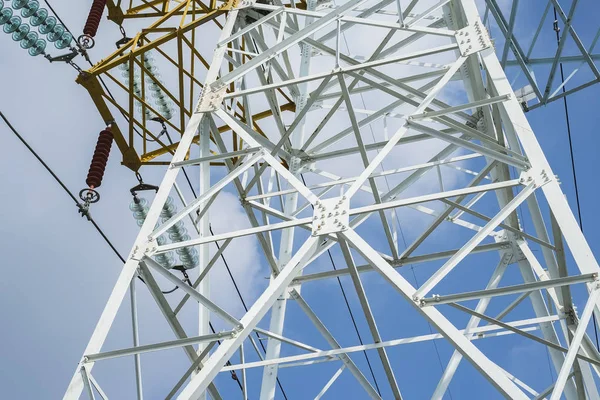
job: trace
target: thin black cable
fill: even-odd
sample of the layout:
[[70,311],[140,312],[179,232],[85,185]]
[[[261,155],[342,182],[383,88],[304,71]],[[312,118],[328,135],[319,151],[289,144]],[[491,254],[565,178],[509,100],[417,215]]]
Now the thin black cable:
[[[395,213],[396,222],[397,222],[403,238],[405,248],[407,248],[407,245],[402,229],[398,215]],[[440,366],[443,372],[443,366],[437,345],[435,341],[433,341],[434,346]],[[344,32],[342,35],[347,51],[350,52],[348,41]],[[384,174],[384,180],[386,184],[388,191],[390,191],[390,187],[388,177]],[[364,108],[367,109],[366,104],[364,97],[362,93],[359,94]],[[375,141],[375,136],[373,127],[370,123],[369,126],[374,143]],[[411,269],[412,269],[415,280],[416,285],[419,286],[417,282],[416,277],[413,266],[411,264]],[[447,388],[451,400],[453,400],[452,394],[449,387]],[[382,161],[380,167],[383,172],[385,169]],[[434,332],[433,331],[430,323],[429,326],[430,332]]]
[[[75,38],[72,32],[60,17],[58,13],[54,9],[47,0],[44,0],[45,3],[58,20],[64,27],[67,32],[68,32]],[[99,74],[97,77],[104,89],[112,100],[116,102],[116,101],[113,95],[103,79]],[[78,47],[84,56],[84,58],[92,68],[94,64],[90,60],[88,52],[81,49],[76,41]],[[133,125],[133,130],[139,137],[144,138],[143,134]],[[120,108],[119,111],[123,118],[129,123],[129,119]],[[146,138],[145,140],[149,141],[154,142],[154,140]]]
[[[29,151],[51,175],[54,179],[76,204],[77,206],[81,205],[75,196],[66,186],[62,181],[31,146],[29,144],[18,132],[3,113],[0,110],[0,116],[9,128],[14,134]],[[109,246],[116,256],[120,259],[122,263],[126,263],[125,259],[119,252],[110,240],[89,213],[86,217]],[[173,292],[178,288],[177,285],[174,289],[167,291],[162,291],[163,294],[168,294]],[[139,276],[137,278],[145,284],[145,281]]]
[[[247,313],[248,308],[239,288],[236,281],[226,260],[223,253],[221,253],[220,257],[224,264],[244,309]],[[183,166],[181,169],[188,184],[190,190],[195,199],[197,198],[197,194],[193,186],[185,168]],[[285,400],[289,400],[286,393],[278,376],[276,379],[279,388]],[[266,355],[266,349],[264,345],[258,332],[255,333],[258,339],[258,342]],[[174,144],[166,128],[164,131],[170,144]],[[214,237],[214,233],[211,226],[209,224],[209,229],[210,232]],[[220,250],[220,246],[216,240],[215,243],[217,250]],[[231,365],[230,364],[229,360],[227,365]]]
[[[361,345],[364,345],[363,341],[361,336],[354,316],[350,306],[344,289],[339,276],[336,278],[338,283],[351,319],[353,325],[358,338]],[[362,350],[364,355],[367,363],[377,391],[381,397],[381,392],[376,378],[369,358],[366,350]],[[330,250],[328,248],[327,252],[333,268],[333,270],[337,270],[336,266],[334,261]],[[300,175],[303,183],[306,187],[306,182],[303,175],[301,173]]]
[[[441,358],[437,344],[435,340],[432,340],[435,349],[442,373],[444,372],[443,364]],[[405,248],[408,248],[407,244],[403,230],[396,212],[396,218],[399,228],[402,240]],[[412,272],[416,287],[420,287],[414,268],[413,264],[409,264]],[[451,400],[453,399],[452,392],[451,394],[450,384],[447,385],[447,391]],[[433,329],[430,323],[428,321],[428,327],[431,333],[433,333]]]
[[50,10],[56,17],[60,23],[65,28],[68,33],[70,33],[73,38],[73,40],[76,40],[74,35],[73,34],[68,28],[67,26],[63,21],[58,14],[50,4],[47,0],[44,0],[44,2],[48,7]]
[[[347,307],[355,330],[358,338],[361,345],[364,345],[363,341],[358,328],[356,321],[352,312],[344,288],[338,275],[336,278],[342,293],[346,306]],[[364,355],[367,363],[377,391],[381,397],[381,392],[367,353],[366,350],[362,350]],[[329,249],[327,252],[333,268],[333,270],[337,270],[335,263]]]
[[[54,179],[73,200],[77,204],[79,205],[79,201],[54,172],[28,143],[16,130],[3,113],[0,110],[0,116],[9,128],[43,166],[51,175]],[[93,219],[89,216],[90,221],[106,242],[123,263],[126,262],[111,242]],[[234,371],[232,371],[232,377],[238,384],[241,390],[244,390]],[[164,294],[168,294],[174,292],[178,287],[177,285],[174,289],[167,291],[160,291]],[[210,328],[214,334],[215,333],[215,329],[209,321]],[[190,285],[190,283],[184,271],[184,277]],[[139,276],[138,277],[145,285],[145,281]]]
[[[582,219],[578,185],[572,140],[567,97],[566,95],[562,97],[564,106],[568,140],[571,165],[577,207],[578,221],[582,233],[584,233],[583,221]],[[557,43],[559,46],[560,40],[557,12],[556,8],[554,6],[554,13],[555,23],[554,27]],[[592,314],[595,337],[597,350],[600,351],[600,347],[596,317]],[[566,93],[564,76],[563,63],[559,63],[562,87],[562,94]]]
[[[31,146],[29,144],[18,132],[6,117],[2,111],[0,111],[0,116],[9,128],[14,134],[29,151],[40,163],[76,204],[81,205],[75,196],[66,186],[62,181]],[[105,241],[124,264],[126,261],[121,255],[112,243],[91,216],[88,217],[90,221]]]

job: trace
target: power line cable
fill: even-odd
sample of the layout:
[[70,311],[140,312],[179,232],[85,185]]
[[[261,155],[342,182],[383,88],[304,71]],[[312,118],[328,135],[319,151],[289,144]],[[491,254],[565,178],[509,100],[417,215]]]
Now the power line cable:
[[[398,213],[394,213],[396,221],[400,230],[403,241],[404,247],[407,248],[407,244],[399,218]],[[442,372],[444,371],[443,365],[439,351],[436,341],[433,341],[434,348],[441,368]],[[348,41],[345,33],[342,31],[342,35],[348,54],[350,51]],[[365,111],[367,108],[363,93],[361,91],[359,95]],[[414,270],[414,266],[411,264],[410,266],[414,277],[415,283],[418,288],[419,285]],[[383,176],[388,192],[391,190],[387,175]],[[369,128],[374,142],[376,142],[375,136],[372,124],[368,124]],[[383,160],[380,164],[381,171],[385,171],[384,163]],[[448,387],[448,392],[451,400],[453,400],[452,394],[450,388]],[[431,324],[428,323],[429,329],[432,334],[433,330]],[[387,223],[387,220],[384,222]]]
[[[350,307],[349,302],[339,276],[336,277],[346,305],[347,307],[355,330],[358,338],[361,345],[364,345],[363,341],[361,336],[355,319]],[[367,364],[374,382],[377,392],[381,397],[381,392],[367,353],[366,350],[363,350]],[[330,250],[327,250],[328,255],[332,265],[334,271],[337,269]]]
[[[18,132],[1,110],[0,112],[0,116],[4,121],[5,123],[13,133],[29,151],[40,163],[61,187],[78,206],[80,205],[79,201],[50,167]],[[98,232],[113,251],[124,264],[126,261],[106,235],[90,215],[89,218],[90,221]]]
[[[584,230],[582,217],[576,170],[572,140],[571,130],[567,97],[565,94],[563,100],[567,131],[567,135],[569,146],[569,150],[575,194],[577,209],[578,223],[583,234]],[[554,7],[554,29],[558,46],[560,43],[560,34],[559,36],[560,29],[558,26],[558,19],[556,7]],[[597,350],[600,351],[600,345],[598,335],[596,316],[592,314],[595,338]],[[559,65],[562,87],[562,94],[566,93],[563,64],[561,61]],[[560,57],[559,53],[558,57]]]
[[[41,157],[18,132],[10,122],[6,116],[0,111],[0,116],[9,128],[28,150],[42,165],[51,175],[54,179],[76,204],[80,210],[82,206],[74,195],[56,174]],[[92,224],[97,231],[122,263],[125,264],[126,262],[125,258],[121,255],[114,245],[99,226],[89,213],[87,213],[86,217]],[[160,291],[164,294],[168,294],[173,292],[178,288],[176,285],[174,289],[167,291]],[[145,282],[142,277],[138,276],[136,277],[145,284]]]
[[[51,175],[54,179],[79,207],[80,204],[78,200],[51,168],[46,163],[39,155],[18,132],[3,113],[0,110],[0,116],[15,135],[26,147]],[[92,217],[88,215],[88,219],[117,256],[124,264],[125,260],[105,234],[93,219]],[[235,371],[231,371],[232,378],[236,381],[242,392],[243,388],[236,375]],[[160,291],[164,294],[170,294],[179,288],[176,285],[175,288],[168,291]],[[209,321],[209,326],[212,332],[216,332],[212,324]],[[137,278],[145,284],[145,281],[139,276]],[[189,278],[184,278],[190,285]],[[230,365],[229,360],[227,365]]]
[[[224,256],[222,251],[220,257],[225,266],[228,274],[233,284],[239,298],[245,311],[248,312],[248,308],[246,303],[242,295],[238,285],[234,277],[229,265]],[[185,179],[194,198],[197,198],[197,194],[193,186],[186,170],[183,166],[182,171],[184,175]],[[285,400],[289,400],[288,399],[287,395],[278,376],[276,379],[279,388]],[[264,345],[258,332],[255,333],[258,339],[258,342],[266,355],[266,349]],[[171,146],[173,142],[168,131],[165,126],[164,131]],[[209,229],[210,233],[214,236],[214,232],[211,225],[209,225]],[[217,250],[220,250],[220,246],[216,240],[215,243]]]
[[[356,322],[355,318],[348,301],[347,296],[339,276],[336,277],[336,278],[345,302],[348,311],[353,325],[359,341],[361,345],[364,345],[361,335]],[[366,350],[362,350],[364,355],[378,394],[381,396],[381,392],[376,378],[368,355]],[[327,252],[333,268],[333,270],[337,270],[335,263],[330,250],[328,248]],[[303,184],[307,186],[304,176],[300,174]],[[314,209],[314,206],[310,206]]]

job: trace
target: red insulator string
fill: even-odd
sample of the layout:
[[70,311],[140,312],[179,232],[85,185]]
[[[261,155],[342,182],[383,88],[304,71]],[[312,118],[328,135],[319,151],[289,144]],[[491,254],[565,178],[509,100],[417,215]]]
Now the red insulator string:
[[106,0],[94,0],[91,7],[88,17],[83,30],[84,34],[85,34],[91,37],[95,37],[100,23],[103,12],[106,2]]
[[109,127],[100,132],[87,177],[86,184],[92,189],[100,187],[107,163],[113,139],[113,135]]

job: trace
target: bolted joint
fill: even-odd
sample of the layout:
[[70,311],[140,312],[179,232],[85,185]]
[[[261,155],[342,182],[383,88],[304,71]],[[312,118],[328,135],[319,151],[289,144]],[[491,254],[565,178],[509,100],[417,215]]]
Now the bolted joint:
[[545,169],[531,168],[522,173],[519,182],[526,185],[533,183],[535,188],[541,187],[555,180],[555,176]]
[[316,201],[312,220],[312,236],[318,236],[341,232],[349,228],[349,201],[345,196],[341,197],[326,199],[321,199]]
[[227,89],[227,85],[218,85],[216,86],[212,85],[206,85],[202,94],[199,101],[198,106],[195,111],[195,113],[199,113],[212,112],[218,110],[222,103],[225,94]]
[[492,47],[492,43],[488,33],[482,23],[478,18],[473,25],[469,25],[455,32],[455,38],[462,56],[468,56],[479,52],[485,49]]

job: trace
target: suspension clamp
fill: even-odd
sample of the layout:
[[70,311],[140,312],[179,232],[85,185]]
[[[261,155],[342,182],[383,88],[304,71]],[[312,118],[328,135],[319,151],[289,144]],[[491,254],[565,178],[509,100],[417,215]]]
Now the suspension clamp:
[[138,172],[136,172],[136,177],[139,183],[139,184],[135,186],[130,189],[130,192],[134,198],[135,203],[136,202],[140,200],[137,199],[137,192],[142,191],[146,191],[153,190],[156,192],[158,192],[159,187],[155,185],[152,185],[144,183],[141,174]]
[[77,203],[78,208],[79,208],[78,212],[84,216],[91,222],[91,216],[89,210],[90,204],[98,202],[100,199],[100,195],[96,190],[89,188],[85,188],[87,189],[83,189],[79,192],[79,196],[83,203]]
[[[45,55],[45,58],[49,60],[49,62],[65,62],[69,64],[71,64],[73,59],[79,54],[78,50],[74,48],[71,48],[71,52],[61,55],[54,57],[53,57],[48,54]],[[79,70],[81,70],[80,67]]]

